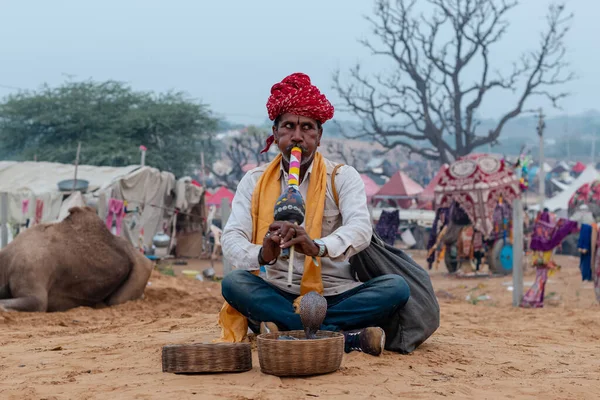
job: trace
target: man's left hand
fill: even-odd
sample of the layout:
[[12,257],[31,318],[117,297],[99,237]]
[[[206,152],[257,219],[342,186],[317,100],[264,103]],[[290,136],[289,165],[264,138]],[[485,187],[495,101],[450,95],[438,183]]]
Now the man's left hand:
[[284,221],[277,221],[270,225],[270,229],[272,229],[277,225],[281,233],[280,238],[281,236],[280,246],[282,249],[294,246],[295,250],[299,253],[312,257],[317,256],[319,252],[319,246],[313,242],[313,241],[302,226],[296,225],[292,223]]

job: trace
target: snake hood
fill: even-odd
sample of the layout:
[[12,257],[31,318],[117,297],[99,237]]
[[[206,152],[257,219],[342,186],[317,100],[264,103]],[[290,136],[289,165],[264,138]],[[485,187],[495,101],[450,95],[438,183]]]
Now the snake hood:
[[327,300],[315,291],[312,291],[302,296],[299,305],[299,312],[302,324],[303,324],[305,333],[307,339],[316,339],[316,334],[323,322],[325,318],[327,310]]

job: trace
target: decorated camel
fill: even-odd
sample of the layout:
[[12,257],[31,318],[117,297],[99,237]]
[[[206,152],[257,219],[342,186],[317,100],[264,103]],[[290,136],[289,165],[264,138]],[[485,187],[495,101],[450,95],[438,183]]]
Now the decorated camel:
[[37,225],[20,234],[0,252],[0,311],[18,311],[41,312],[63,311],[80,306],[96,307],[101,306],[110,306],[141,298],[152,270],[152,263],[124,239],[113,235],[97,215],[94,209],[87,207],[75,207],[70,209],[67,218],[58,223]]
[[[441,241],[445,247],[444,256],[449,273],[454,273],[459,269],[463,272],[472,272],[472,260],[476,253],[480,261],[486,247],[489,268],[492,273],[505,275],[512,272],[512,202],[521,195],[520,181],[512,166],[503,159],[487,154],[470,154],[459,159],[450,165],[442,167],[435,191],[436,218],[433,231],[428,244],[430,266],[434,260],[434,254]],[[437,232],[440,215],[446,216],[447,230]],[[439,241],[438,234],[445,236]]]

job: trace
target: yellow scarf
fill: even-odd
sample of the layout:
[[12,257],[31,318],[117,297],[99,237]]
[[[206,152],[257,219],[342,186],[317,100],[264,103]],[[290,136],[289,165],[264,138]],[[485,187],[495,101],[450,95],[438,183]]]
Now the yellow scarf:
[[[261,245],[270,225],[274,220],[274,205],[281,194],[280,171],[281,155],[278,155],[268,166],[257,183],[252,196],[251,210],[253,225],[253,234],[252,243]],[[317,238],[321,236],[322,223],[325,200],[327,176],[326,167],[321,154],[317,152],[314,159],[305,205],[306,205],[305,229],[311,238]],[[247,334],[248,322],[245,317],[226,302],[225,302],[219,314],[219,324],[222,330],[220,338],[214,342],[241,342]],[[320,259],[317,259],[318,265],[314,264],[311,257],[305,257],[304,270],[300,287],[301,295],[314,291],[323,294],[323,287],[321,276]],[[257,276],[260,271],[253,271]]]

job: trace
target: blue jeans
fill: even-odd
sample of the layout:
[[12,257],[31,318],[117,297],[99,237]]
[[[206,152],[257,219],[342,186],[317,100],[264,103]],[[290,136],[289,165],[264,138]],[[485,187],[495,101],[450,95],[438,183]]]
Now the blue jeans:
[[[344,331],[374,326],[383,322],[389,317],[400,307],[404,306],[408,300],[410,293],[409,287],[403,278],[397,275],[383,275],[368,281],[357,287],[340,294],[326,297],[328,304],[327,315],[320,330],[337,331]],[[303,330],[303,326],[299,315],[294,312],[293,302],[298,296],[283,291],[257,276],[247,271],[241,270],[234,270],[225,277],[222,282],[222,294],[226,301],[249,320],[249,326],[254,332],[258,332],[260,322],[273,322],[282,330]]]

